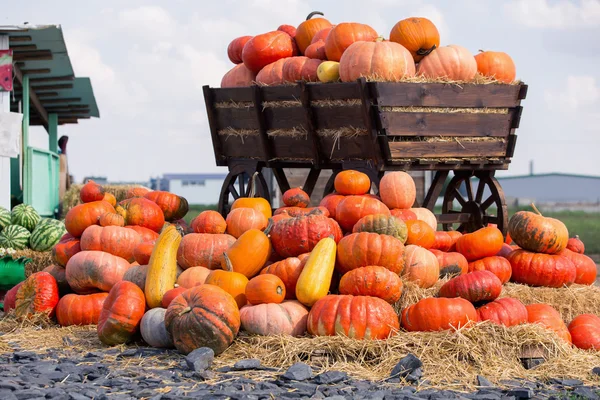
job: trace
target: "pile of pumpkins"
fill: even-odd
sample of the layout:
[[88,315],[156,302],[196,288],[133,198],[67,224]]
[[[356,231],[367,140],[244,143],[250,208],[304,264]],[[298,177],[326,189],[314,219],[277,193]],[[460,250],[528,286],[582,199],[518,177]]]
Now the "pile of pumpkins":
[[[413,208],[417,191],[412,177],[404,172],[389,172],[380,180],[379,195],[370,194],[372,184],[367,174],[349,169],[335,175],[335,192],[323,198],[318,207],[309,207],[310,197],[299,187],[283,193],[284,206],[273,211],[268,201],[259,197],[237,198],[226,218],[214,211],[204,211],[191,221],[189,228],[177,222],[188,205],[183,198],[166,192],[150,192],[124,201],[115,208],[103,200],[84,204],[88,212],[76,211],[65,219],[67,229],[71,235],[55,247],[56,261],[66,266],[66,278],[46,271],[31,275],[16,292],[18,316],[22,318],[36,312],[56,313],[60,325],[97,324],[100,341],[110,345],[128,343],[139,333],[151,347],[174,347],[186,354],[200,347],[210,347],[218,355],[234,341],[240,330],[259,335],[340,335],[367,340],[385,339],[403,329],[409,332],[467,328],[482,320],[509,327],[525,323],[538,323],[554,331],[565,340],[583,349],[600,349],[600,317],[589,314],[577,316],[567,327],[557,310],[546,304],[525,305],[516,298],[500,298],[503,285],[509,281],[535,286],[564,287],[574,283],[592,285],[596,279],[596,265],[584,253],[584,245],[577,237],[571,239],[563,222],[524,210],[512,216],[506,240],[496,226],[491,225],[469,234],[437,231],[436,217],[426,208]],[[405,282],[431,289],[441,277],[447,279],[435,297],[425,298],[397,313],[392,306],[400,300]],[[129,238],[102,233],[116,228],[134,231],[141,237],[125,252],[122,248]],[[58,290],[48,290],[51,281],[66,283],[73,292],[58,300]],[[98,238],[92,251],[87,243],[88,234]],[[118,225],[107,225],[107,219],[120,220]]]
[[275,30],[253,36],[241,36],[232,40],[227,49],[228,58],[236,65],[222,77],[221,87],[233,87],[248,86],[255,82],[266,85],[277,85],[299,81],[320,82],[353,81],[361,77],[382,81],[398,81],[416,76],[434,80],[439,79],[464,82],[473,81],[479,75],[496,80],[500,83],[512,83],[516,77],[515,63],[507,53],[496,51],[483,51],[474,56],[467,48],[457,45],[440,46],[440,35],[436,26],[428,18],[412,17],[398,21],[389,33],[389,40],[384,40],[370,25],[354,22],[342,22],[334,25],[319,12],[313,12],[297,26],[281,25]]

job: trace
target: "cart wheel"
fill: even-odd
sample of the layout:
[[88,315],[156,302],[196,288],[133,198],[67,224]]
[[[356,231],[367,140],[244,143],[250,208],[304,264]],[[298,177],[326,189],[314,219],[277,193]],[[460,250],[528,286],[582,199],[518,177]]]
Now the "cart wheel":
[[221,190],[218,207],[219,212],[225,219],[229,212],[234,201],[241,197],[251,197],[252,185],[252,178],[256,173],[254,193],[254,197],[262,197],[266,199],[270,202],[268,186],[261,171],[251,171],[241,168],[233,168],[229,173],[225,179]]
[[[457,221],[442,223],[444,230],[453,230],[457,224],[456,230],[463,232],[473,232],[489,224],[494,224],[506,235],[508,224],[508,213],[502,188],[491,172],[478,173],[474,174],[478,179],[477,189],[474,193],[472,181],[474,176],[472,171],[466,172],[457,172],[446,188],[442,210],[443,215],[452,220],[454,216]],[[455,208],[455,200],[459,205]],[[467,193],[465,197],[462,193]]]

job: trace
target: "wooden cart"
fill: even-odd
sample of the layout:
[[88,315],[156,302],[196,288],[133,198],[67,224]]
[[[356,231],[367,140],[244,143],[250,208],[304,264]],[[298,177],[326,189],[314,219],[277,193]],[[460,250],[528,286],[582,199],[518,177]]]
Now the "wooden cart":
[[356,82],[323,84],[302,82],[279,86],[255,86],[240,88],[203,88],[217,165],[230,168],[220,194],[219,211],[225,215],[229,209],[231,200],[248,194],[248,178],[257,173],[256,193],[270,200],[269,188],[262,174],[263,168],[271,168],[281,191],[289,188],[284,168],[305,168],[309,170],[303,189],[310,195],[322,170],[332,170],[333,174],[326,185],[324,195],[332,192],[335,175],[340,171],[350,169],[362,171],[369,175],[377,193],[379,181],[386,171],[432,170],[437,172],[421,206],[433,210],[451,170],[455,174],[445,189],[442,212],[437,218],[445,230],[454,229],[471,232],[489,223],[495,223],[505,234],[508,216],[503,191],[494,176],[495,171],[507,169],[514,151],[522,108],[519,103],[526,97],[526,84],[469,84],[368,82],[362,78]]

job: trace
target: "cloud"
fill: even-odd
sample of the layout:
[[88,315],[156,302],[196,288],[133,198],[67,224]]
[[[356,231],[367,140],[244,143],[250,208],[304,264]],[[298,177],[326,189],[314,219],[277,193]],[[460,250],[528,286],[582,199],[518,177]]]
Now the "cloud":
[[161,7],[157,6],[143,6],[133,9],[126,9],[119,12],[118,17],[119,23],[126,28],[133,34],[143,38],[154,38],[159,39],[163,37],[172,35],[176,30],[177,25],[175,21],[167,11]]
[[538,28],[563,29],[589,27],[595,27],[600,26],[600,1],[596,0],[582,0],[578,1],[566,0],[560,0],[551,4],[548,0],[512,0],[504,5],[506,12],[517,22],[527,27]]
[[551,110],[568,112],[588,110],[595,107],[600,101],[600,87],[597,82],[595,77],[586,75],[578,76],[571,75],[567,78],[565,87],[556,90],[546,90],[544,96],[547,105]]

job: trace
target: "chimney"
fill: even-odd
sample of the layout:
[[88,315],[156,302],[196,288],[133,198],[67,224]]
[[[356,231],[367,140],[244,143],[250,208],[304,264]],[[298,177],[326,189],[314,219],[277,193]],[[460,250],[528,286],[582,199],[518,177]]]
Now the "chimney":
[[529,171],[529,175],[532,176],[534,175],[534,161],[532,160],[530,160]]

